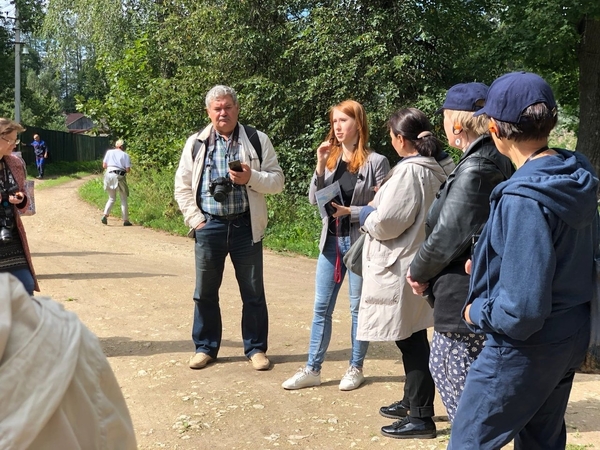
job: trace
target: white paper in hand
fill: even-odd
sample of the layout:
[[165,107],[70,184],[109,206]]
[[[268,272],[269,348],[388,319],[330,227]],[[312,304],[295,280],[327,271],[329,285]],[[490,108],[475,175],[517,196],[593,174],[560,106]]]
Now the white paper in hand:
[[315,196],[321,217],[324,218],[328,217],[328,214],[325,205],[334,199],[337,204],[342,204],[342,194],[338,180],[330,185],[316,192]]

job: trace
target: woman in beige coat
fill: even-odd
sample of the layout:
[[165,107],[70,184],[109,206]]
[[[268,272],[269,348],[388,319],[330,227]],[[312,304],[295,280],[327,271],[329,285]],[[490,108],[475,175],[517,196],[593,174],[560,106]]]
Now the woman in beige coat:
[[397,111],[388,122],[393,147],[402,159],[390,172],[369,207],[363,208],[360,215],[361,229],[367,233],[363,251],[363,287],[359,312],[357,339],[364,341],[395,341],[401,352],[406,375],[403,401],[381,408],[380,413],[386,417],[403,419],[381,429],[383,435],[395,438],[435,438],[436,428],[432,418],[434,414],[433,401],[435,393],[434,384],[428,369],[429,349],[426,329],[434,324],[432,310],[423,297],[414,294],[406,279],[406,272],[417,250],[425,238],[424,222],[428,210],[440,186],[454,167],[451,159],[443,154],[441,142],[433,135],[430,122],[422,112],[412,107]]

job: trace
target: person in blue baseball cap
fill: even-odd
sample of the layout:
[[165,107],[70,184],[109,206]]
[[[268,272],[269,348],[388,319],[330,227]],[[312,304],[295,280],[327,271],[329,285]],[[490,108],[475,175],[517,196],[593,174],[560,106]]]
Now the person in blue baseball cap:
[[[493,189],[511,176],[514,170],[509,159],[498,152],[489,134],[486,117],[473,115],[484,106],[488,88],[485,84],[473,82],[454,85],[448,90],[444,103],[438,111],[443,113],[443,123],[449,145],[463,152],[458,164],[441,188],[428,212],[425,224],[426,238],[418,250],[410,266],[407,279],[416,294],[426,294],[434,306],[434,327],[429,364],[430,371],[451,422],[453,421],[469,368],[484,346],[485,335],[468,330],[461,313],[469,288],[470,275],[465,272],[465,262],[470,259],[473,239],[479,235],[489,215],[489,198]],[[398,412],[401,406],[392,405],[380,411],[382,415]]]
[[514,450],[564,450],[566,445],[565,413],[575,372],[583,362],[590,337],[590,302],[592,298],[595,248],[598,242],[597,177],[589,161],[581,154],[548,146],[548,137],[557,122],[557,106],[550,86],[538,74],[516,71],[502,76],[491,84],[485,106],[474,114],[489,118],[489,129],[498,150],[512,161],[517,170],[510,179],[496,187],[492,193],[490,215],[475,249],[472,261],[470,290],[462,314],[471,331],[486,334],[486,345],[470,369],[454,421],[448,450],[500,449],[514,439]]

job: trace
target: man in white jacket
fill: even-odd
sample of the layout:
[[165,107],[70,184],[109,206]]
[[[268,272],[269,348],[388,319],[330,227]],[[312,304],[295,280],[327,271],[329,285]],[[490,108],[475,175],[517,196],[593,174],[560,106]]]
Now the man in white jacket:
[[196,285],[194,295],[195,308],[192,335],[196,350],[189,363],[190,368],[199,370],[216,359],[221,344],[222,326],[219,299],[219,290],[222,280],[226,255],[230,255],[235,271],[243,304],[242,317],[242,334],[245,354],[256,370],[268,370],[270,363],[267,357],[268,317],[263,280],[263,264],[262,241],[267,223],[267,210],[264,194],[276,194],[283,190],[284,176],[269,138],[263,133],[238,123],[239,105],[235,91],[231,87],[216,85],[206,95],[206,108],[212,124],[188,138],[182,153],[175,179],[175,198],[195,240]]
[[133,450],[137,448],[132,422],[118,383],[96,337],[85,327],[74,313],[65,311],[61,305],[48,298],[29,296],[20,282],[9,273],[0,273],[0,406],[0,448],[15,450],[67,449],[106,450]]

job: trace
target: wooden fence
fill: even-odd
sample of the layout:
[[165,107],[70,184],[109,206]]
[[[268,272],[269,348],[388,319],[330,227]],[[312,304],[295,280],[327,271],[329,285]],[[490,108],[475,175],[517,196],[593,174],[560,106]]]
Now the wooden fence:
[[63,161],[72,162],[101,160],[105,152],[110,148],[110,142],[108,137],[97,137],[58,131],[44,129],[30,126],[26,126],[26,131],[20,134],[21,143],[14,151],[22,151],[22,156],[26,163],[30,164],[35,162],[35,158],[33,148],[30,144],[33,142],[33,135],[38,134],[48,147],[49,156],[50,162]]

